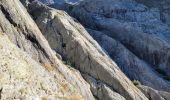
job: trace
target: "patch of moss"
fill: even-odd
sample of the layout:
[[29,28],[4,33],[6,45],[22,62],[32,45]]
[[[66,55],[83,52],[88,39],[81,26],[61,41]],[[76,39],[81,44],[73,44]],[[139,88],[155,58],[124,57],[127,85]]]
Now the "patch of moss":
[[137,86],[141,84],[140,81],[136,80],[133,80],[132,83],[136,86]]

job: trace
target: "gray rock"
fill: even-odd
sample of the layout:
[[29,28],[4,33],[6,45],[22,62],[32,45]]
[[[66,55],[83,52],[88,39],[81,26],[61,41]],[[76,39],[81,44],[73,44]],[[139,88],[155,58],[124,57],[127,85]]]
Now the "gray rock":
[[142,83],[141,84],[151,87],[155,89],[161,90],[170,91],[170,82],[169,82],[165,80],[152,69],[152,66],[147,63],[141,59],[139,58],[135,55],[119,42],[110,37],[105,34],[101,32],[89,29],[88,30],[89,32],[94,38],[101,46],[107,53],[118,65],[125,74],[132,80],[138,80]]
[[133,0],[104,0],[106,1],[100,0],[86,0],[77,5],[74,5],[72,10],[68,12],[72,15],[72,16],[76,18],[85,26],[91,29],[94,29],[103,32],[107,35],[123,44],[126,48],[139,58],[141,59],[152,67],[154,67],[150,69],[153,69],[165,77],[165,79],[169,80],[170,76],[169,71],[170,73],[170,65],[169,61],[170,55],[169,56],[170,44],[170,39],[169,35],[170,33],[169,26],[161,21],[159,9],[155,8],[150,8],[137,2]]
[[170,100],[170,93],[162,91],[158,91],[149,87],[145,86],[141,86],[141,85],[137,87],[151,100]]
[[94,96],[97,97],[98,100],[126,100],[124,97],[119,94],[115,92],[108,86],[100,81],[98,81],[95,79],[86,74],[83,74],[84,77],[90,85],[91,87],[91,91],[92,91]]
[[70,61],[75,67],[83,73],[87,73],[88,74],[92,77],[101,81],[109,86],[120,94],[128,100],[147,100],[147,99],[131,82],[120,70],[114,62],[106,55],[105,54],[100,47],[93,39],[84,28],[67,14],[62,11],[57,10],[49,8],[44,5],[37,2],[33,2],[30,6],[30,12],[35,20],[40,29],[49,42],[52,48],[56,50],[59,54],[61,54],[63,58]]
[[158,8],[159,10],[158,14],[159,12],[161,17],[162,18],[160,18],[163,22],[168,24],[169,26],[170,24],[170,8],[169,4],[170,6],[170,1],[168,0],[160,0],[162,1],[156,0],[134,0],[145,5],[151,8]]
[[[0,89],[1,100],[5,100],[22,99],[26,100],[35,99],[41,100],[42,99],[49,99],[54,100],[59,99],[63,99],[65,98],[70,99],[74,96],[80,99],[85,99],[82,94],[78,88],[74,88],[78,86],[76,85],[70,84],[60,72],[52,70],[55,74],[52,74],[52,71],[49,66],[45,68],[44,65],[41,65],[33,59],[27,53],[20,49],[14,44],[13,44],[5,34],[1,33],[0,34],[0,84],[1,91]],[[78,80],[83,82],[83,81],[80,76]],[[79,76],[78,73],[77,76]]]
[[[88,99],[93,100],[94,99],[89,86],[83,79],[78,71],[70,69],[59,60],[56,56],[53,51],[50,47],[47,41],[40,31],[36,24],[35,23],[27,12],[27,11],[24,7],[20,2],[19,0],[1,0],[0,3],[0,32],[5,34],[9,37],[10,41],[24,51],[33,59],[39,64],[43,64],[41,65],[48,70],[50,75],[54,77],[57,77],[57,82],[62,82],[62,80],[68,84],[68,87],[77,87],[73,89],[78,92],[73,92],[73,94],[77,94],[77,93],[85,99]],[[18,60],[16,59],[23,56],[17,56],[18,57],[14,60],[13,60],[16,64],[19,59]],[[31,93],[35,93],[38,96],[42,96],[38,94],[38,92],[31,91]],[[27,67],[28,70],[29,68],[30,67],[24,65],[22,65],[23,68]],[[8,86],[5,88],[9,89],[6,91],[8,91],[12,90]],[[71,91],[69,91],[67,96],[71,96]],[[16,66],[16,72],[19,70]],[[22,84],[19,81],[18,85]],[[8,67],[11,69],[12,65]],[[54,81],[52,77],[51,79],[48,79]],[[16,83],[19,80],[15,80]],[[36,72],[32,74],[35,74],[36,76]],[[16,76],[12,76],[10,77],[14,77]],[[35,82],[37,82],[36,80],[35,78]],[[58,83],[61,85],[63,84]],[[18,94],[15,95],[19,96]],[[25,99],[29,99],[29,96],[28,98]],[[61,80],[58,79],[62,78],[61,79]],[[28,62],[31,63],[33,62]]]

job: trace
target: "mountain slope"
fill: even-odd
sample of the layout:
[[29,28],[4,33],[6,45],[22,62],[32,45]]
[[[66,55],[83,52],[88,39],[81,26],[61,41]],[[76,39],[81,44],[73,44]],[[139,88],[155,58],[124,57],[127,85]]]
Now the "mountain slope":
[[[53,100],[133,100],[155,100],[155,98],[159,100],[166,100],[170,99],[168,91],[170,91],[169,70],[169,27],[167,23],[167,19],[165,23],[159,16],[159,10],[162,8],[154,9],[149,7],[150,5],[145,6],[146,2],[145,1],[131,0],[85,0],[75,4],[62,1],[58,2],[61,8],[77,19],[72,18],[64,11],[51,8],[49,6],[58,7],[55,4],[51,5],[50,4],[57,1],[49,0],[51,2],[47,4],[47,0],[42,1],[48,5],[43,4],[37,0],[1,0],[0,3],[0,85],[0,99],[4,100],[9,99],[24,99],[28,100],[32,99]],[[133,84],[131,80],[138,80],[143,84],[137,83]],[[82,23],[86,28],[81,25]]]
[[[2,100],[17,99],[44,99],[42,98],[54,99],[71,98],[72,96],[76,96],[83,99],[83,96],[78,92],[80,91],[75,92],[75,90],[73,86],[66,80],[64,78],[61,74],[55,72],[55,76],[54,76],[47,71],[44,67],[32,59],[28,54],[24,52],[15,45],[11,43],[7,36],[4,34],[0,34],[0,61],[0,70],[1,76],[0,81],[1,87],[0,85],[1,91],[1,98]],[[63,86],[68,86],[66,87]]]
[[71,62],[71,64],[81,71],[81,73],[87,74],[94,78],[94,79],[102,81],[105,84],[109,86],[114,89],[111,91],[116,91],[123,96],[128,100],[139,99],[147,99],[127,78],[120,70],[115,63],[111,61],[111,59],[107,57],[100,47],[83,27],[64,12],[58,10],[52,9],[38,2],[34,2],[28,7],[30,8],[30,12],[32,15],[35,21],[44,35],[47,39],[54,50],[55,50],[67,61]]
[[[93,36],[101,45],[108,53],[112,58],[114,60],[117,62],[118,66],[122,67],[124,72],[133,80],[139,80],[142,84],[150,86],[159,90],[169,91],[169,52],[169,33],[170,33],[168,25],[162,22],[160,18],[159,13],[156,9],[148,8],[148,7],[133,0],[104,0],[106,1],[100,0],[85,0],[76,5],[71,5],[67,8],[73,8],[71,9],[65,9],[68,13],[77,19],[86,27],[93,30],[99,31],[99,33],[92,31]],[[113,48],[108,48],[108,44],[113,45],[108,41],[103,41],[101,35],[99,35],[100,32],[105,35],[117,41],[134,56],[130,59],[129,56],[121,55],[118,56],[123,58],[121,59],[114,57],[119,53],[124,52],[119,50],[118,49],[118,53],[115,52],[115,48],[119,48],[120,45],[117,45]],[[153,77],[157,76],[157,78],[153,78],[149,75],[144,78],[140,78],[142,74],[146,74],[145,73],[149,74],[154,72]],[[146,68],[149,70],[147,72],[138,70],[137,68],[131,68],[131,66],[139,66],[141,69]],[[131,61],[137,58],[137,59],[141,59],[141,63],[135,61]],[[131,73],[130,69],[134,70],[136,73]],[[160,85],[155,84],[155,82],[160,82]],[[149,77],[153,79],[154,81],[150,81]],[[161,82],[165,83],[163,86]],[[114,51],[114,52],[110,53],[110,51]],[[121,60],[124,59],[124,62]]]
[[57,76],[57,78],[60,74],[62,76],[61,79],[66,80],[66,82],[71,84],[71,86],[77,87],[73,90],[78,91],[74,94],[78,93],[87,99],[93,99],[93,97],[89,89],[89,87],[87,83],[83,80],[81,76],[77,71],[73,70],[71,70],[59,60],[56,56],[54,52],[50,47],[48,43],[40,31],[35,23],[22,5],[19,0],[2,0],[4,1],[0,1],[0,8],[1,6],[0,13],[0,30],[1,32],[6,34],[9,37],[10,41],[20,48],[22,50],[28,53],[30,57],[34,59],[37,63],[41,63],[46,69],[50,71],[49,73],[53,75],[51,76]]

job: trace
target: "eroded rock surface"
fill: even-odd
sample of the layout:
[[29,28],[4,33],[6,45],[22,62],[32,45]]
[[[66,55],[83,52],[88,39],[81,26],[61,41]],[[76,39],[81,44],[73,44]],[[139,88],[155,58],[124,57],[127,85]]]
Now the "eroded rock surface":
[[0,76],[1,100],[22,99],[28,99],[26,100],[33,99],[44,99],[42,98],[49,99],[69,99],[74,97],[72,96],[79,97],[79,99],[85,99],[81,93],[71,84],[66,80],[65,79],[59,72],[54,75],[50,73],[45,68],[43,65],[41,65],[31,58],[28,54],[24,52],[11,42],[8,37],[4,34],[0,34]]
[[[94,99],[93,95],[91,93],[89,85],[87,84],[81,76],[79,72],[75,70],[71,70],[59,60],[56,56],[54,52],[50,47],[47,41],[44,37],[35,23],[27,12],[27,11],[24,7],[20,2],[19,0],[1,0],[0,3],[0,32],[5,33],[9,38],[9,40],[23,51],[24,51],[33,59],[38,63],[43,65],[42,66],[48,71],[51,76],[52,77],[58,77],[66,81],[66,85],[65,83],[63,83],[64,87],[67,91],[67,87],[68,85],[68,90],[70,89],[69,86],[73,87],[73,90],[70,95],[70,97],[73,91],[73,94],[78,94],[85,99]],[[33,62],[28,62],[15,68],[16,69],[10,70],[8,71],[15,71],[15,70],[20,72],[20,69],[17,69],[18,68],[23,67],[24,71],[27,70],[30,65],[27,66],[26,64],[29,63],[31,64]],[[20,55],[16,55],[18,60],[18,62],[13,60],[13,63],[21,63],[19,59]],[[40,97],[41,95],[38,94],[39,92],[30,91],[30,93],[34,94]],[[38,73],[34,72],[36,73],[29,73],[27,74],[34,75],[39,75],[40,72]],[[48,80],[51,80],[56,82],[54,78],[47,78],[48,79],[46,83],[47,84]],[[58,83],[52,83],[63,85],[59,84],[60,80],[56,79]],[[16,66],[14,66],[10,65],[7,67],[12,68]],[[22,85],[21,88],[23,87],[22,83],[18,82],[18,85]],[[10,92],[10,87],[7,87],[8,91],[6,92]],[[35,80],[35,82],[39,82],[36,79],[40,79],[37,77]],[[55,93],[54,92],[53,96],[55,100]],[[15,74],[10,77],[16,77]],[[19,81],[17,79],[13,81],[15,82]],[[54,86],[54,89],[58,87],[56,86],[58,85]],[[57,93],[57,90],[52,91]],[[21,96],[18,94],[14,95],[17,96]],[[24,98],[29,100],[29,97]],[[52,86],[50,87],[50,90],[52,90]],[[40,65],[35,68],[40,67],[41,67]],[[33,66],[31,67],[35,66],[37,65],[31,65]],[[4,70],[6,69],[2,69],[0,70]],[[8,48],[11,50],[13,49]],[[39,71],[41,71],[41,68],[40,69]],[[7,81],[10,82],[10,80]],[[70,99],[69,96],[68,99]],[[32,81],[34,80],[33,78]],[[62,94],[65,95],[67,94]],[[49,85],[50,86],[50,82]]]
[[97,79],[101,81],[115,90],[125,98],[128,100],[140,100],[147,99],[130,81],[120,70],[114,62],[104,53],[100,47],[93,39],[83,27],[67,14],[65,12],[53,9],[50,8],[42,4],[37,2],[33,2],[30,6],[30,12],[32,15],[35,21],[44,35],[47,39],[52,47],[54,49],[60,54],[61,54],[66,61],[70,61],[73,66],[74,66],[83,73],[87,73],[88,74],[95,79]]
[[[100,0],[85,0],[76,5],[72,5],[72,9],[67,9],[68,12],[79,21],[86,27],[101,32],[106,35],[112,38],[120,43],[135,56],[131,58],[136,60],[136,57],[140,59],[145,62],[136,64],[134,63],[131,65],[136,65],[141,67],[141,69],[143,65],[149,67],[146,69],[151,69],[154,73],[161,74],[161,77],[164,77],[163,81],[169,81],[170,75],[169,76],[170,68],[169,60],[170,56],[169,54],[170,46],[169,42],[170,38],[169,35],[170,33],[169,26],[166,24],[161,20],[161,16],[159,10],[161,9],[151,8],[133,0],[104,0],[106,1]],[[169,91],[169,86],[167,83],[166,88],[159,87],[158,89],[162,90]],[[138,74],[144,74],[146,73],[142,72],[138,71]],[[127,74],[131,72],[130,71],[125,73]],[[137,75],[133,75],[134,78]],[[154,83],[152,83],[152,86],[154,86]],[[145,65],[145,64],[149,64],[150,65]],[[123,65],[124,67],[127,65]],[[159,81],[160,83],[160,80],[156,80]],[[100,42],[100,40],[97,41]],[[121,60],[118,61],[121,62]]]
[[132,80],[139,80],[141,83],[154,88],[157,89],[161,89],[167,91],[169,91],[170,89],[170,82],[165,80],[164,78],[153,70],[151,65],[139,58],[130,51],[123,45],[118,41],[117,41],[103,33],[102,32],[89,29],[87,30],[90,32],[91,36],[93,36],[95,40],[99,41],[98,42],[105,51],[119,66],[124,73]]
[[108,86],[100,81],[93,78],[86,74],[83,75],[84,77],[90,85],[91,86],[91,90],[92,90],[94,96],[97,97],[98,100],[127,100],[125,98],[111,89],[112,88]]
[[137,87],[151,100],[169,100],[170,98],[170,93],[161,91],[158,91],[152,88],[145,86],[144,86],[141,85]]
[[[59,8],[64,10],[77,19],[77,20],[71,17],[64,11],[53,9],[37,1],[31,0],[0,0],[0,85],[0,99],[21,99],[64,100],[138,100],[158,99],[159,100],[169,100],[169,93],[163,91],[170,91],[169,77],[170,67],[169,59],[170,41],[168,18],[169,14],[168,5],[162,6],[159,2],[155,2],[151,5],[145,1],[135,0],[86,0],[76,3],[66,3],[64,0],[58,1]],[[140,86],[136,87],[127,77],[128,76],[132,80],[138,80],[143,84],[148,86]],[[50,6],[56,7],[55,6],[55,0],[41,0]],[[86,30],[78,21],[79,21],[87,28],[88,32]],[[71,0],[71,2],[75,2],[78,0]],[[165,0],[161,2],[166,2]],[[154,5],[159,5],[158,7]]]

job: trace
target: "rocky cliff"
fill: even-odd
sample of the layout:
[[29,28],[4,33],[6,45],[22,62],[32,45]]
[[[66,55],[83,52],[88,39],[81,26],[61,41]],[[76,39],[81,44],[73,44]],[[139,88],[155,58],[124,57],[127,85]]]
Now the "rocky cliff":
[[[155,5],[151,5],[147,2],[127,0],[87,0],[76,3],[67,3],[63,0],[58,2],[60,6],[53,1],[40,0],[42,3],[36,0],[0,0],[0,99],[5,100],[13,99],[40,100],[106,100],[170,100],[169,91],[170,93],[169,54],[169,40],[168,36],[169,29],[167,16],[162,19],[159,10],[161,10],[161,6],[156,6],[156,1]],[[131,82],[137,79],[140,83]],[[56,7],[57,9],[50,8],[49,6]],[[75,2],[78,0],[75,0],[67,2]],[[43,4],[47,2],[48,6]],[[58,10],[58,9],[62,9],[66,11]],[[53,3],[53,5],[48,5]]]
[[[1,80],[3,82],[8,81],[1,85],[2,90],[1,91],[1,98],[6,100],[7,99],[19,99],[20,96],[23,96],[24,99],[34,98],[40,98],[55,99],[59,98],[62,99],[67,98],[65,99],[75,98],[94,99],[90,91],[89,86],[83,79],[80,74],[76,71],[68,68],[69,65],[65,65],[61,60],[59,60],[54,52],[50,47],[48,43],[35,23],[27,12],[23,5],[21,4],[19,0],[4,0],[0,2],[1,7],[0,12],[0,26],[1,33],[6,34],[11,42],[10,43],[16,46],[17,49],[10,48],[10,44],[9,43],[9,48],[3,49],[2,46],[2,51],[7,52],[6,57],[4,52],[0,53],[3,54],[5,67],[3,67],[3,62],[1,65],[2,69],[1,70],[4,74],[1,79],[6,79],[5,81]],[[18,51],[19,48],[23,52],[27,53],[32,60],[27,60],[27,58]],[[11,52],[15,51],[17,52],[16,57],[15,54],[9,56]],[[4,39],[2,44],[8,46],[8,41],[7,44]],[[25,94],[20,94],[20,88]],[[30,84],[31,86],[26,88],[26,84]],[[5,78],[6,76],[9,75],[9,78]],[[61,96],[57,95],[61,92]],[[9,58],[9,66],[8,64],[8,60]],[[11,89],[14,90],[15,91],[11,91]],[[14,58],[15,59],[10,59],[10,58]],[[11,77],[10,75],[11,72]],[[22,76],[23,73],[23,78]]]

